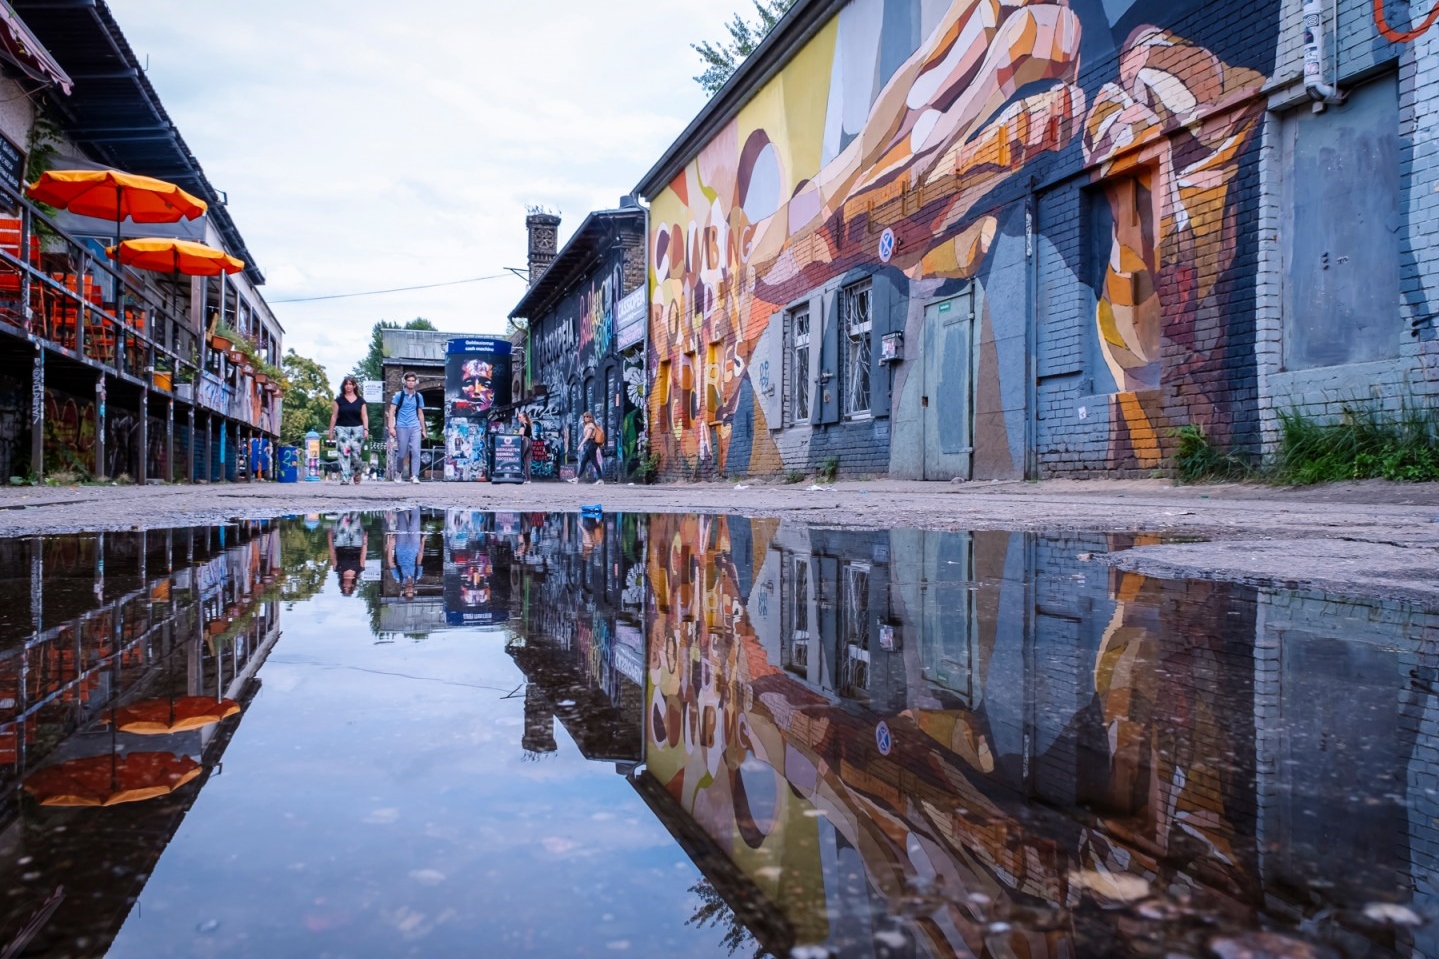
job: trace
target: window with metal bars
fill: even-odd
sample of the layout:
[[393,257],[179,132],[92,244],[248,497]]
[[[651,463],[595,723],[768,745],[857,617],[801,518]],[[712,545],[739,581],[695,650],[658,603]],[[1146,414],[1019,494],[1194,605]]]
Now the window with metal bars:
[[841,292],[840,312],[843,377],[841,389],[842,410],[845,417],[869,416],[871,399],[870,385],[872,316],[872,285],[869,279],[846,287]]
[[808,422],[810,414],[810,310],[806,307],[793,311],[790,315],[791,339],[791,364],[789,380],[792,422]]
[[810,595],[808,558],[803,556],[788,557],[782,567],[781,597],[783,625],[782,660],[783,669],[803,677],[808,677],[811,647],[811,634],[809,620],[809,607]]
[[853,563],[844,566],[841,587],[842,591],[839,693],[846,696],[859,696],[868,692],[870,681],[869,619],[869,583],[871,568],[869,564]]

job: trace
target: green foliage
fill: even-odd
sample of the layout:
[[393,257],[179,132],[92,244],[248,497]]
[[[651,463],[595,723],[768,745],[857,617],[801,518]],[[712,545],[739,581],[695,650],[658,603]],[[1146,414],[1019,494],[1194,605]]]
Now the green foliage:
[[840,462],[838,457],[832,456],[822,462],[817,471],[817,476],[820,481],[828,483],[833,483],[837,476]]
[[639,454],[631,473],[635,481],[644,483],[653,482],[659,475],[661,461],[660,456],[657,452],[650,451]]
[[1252,474],[1252,468],[1243,456],[1223,451],[1212,443],[1202,427],[1196,424],[1187,424],[1169,431],[1169,435],[1177,439],[1175,452],[1171,458],[1171,466],[1174,478],[1179,484],[1189,484],[1210,481],[1228,481],[1246,478]]
[[693,78],[710,97],[720,90],[739,66],[754,50],[767,34],[792,6],[795,0],[752,0],[759,19],[752,22],[745,19],[738,12],[725,27],[730,39],[717,43],[709,41],[690,45],[700,56],[705,66],[702,73]]
[[804,481],[806,477],[806,472],[795,469],[787,471],[784,477],[785,484],[796,484]]
[[299,445],[308,431],[313,430],[322,434],[328,430],[334,397],[325,368],[316,361],[299,355],[291,348],[283,358],[284,402],[280,441],[287,445]]
[[1371,407],[1346,408],[1340,422],[1322,424],[1295,412],[1281,413],[1281,441],[1279,454],[1271,474],[1272,481],[1298,485],[1373,478],[1407,482],[1439,481],[1439,418],[1434,410],[1405,405],[1398,414],[1387,414]]

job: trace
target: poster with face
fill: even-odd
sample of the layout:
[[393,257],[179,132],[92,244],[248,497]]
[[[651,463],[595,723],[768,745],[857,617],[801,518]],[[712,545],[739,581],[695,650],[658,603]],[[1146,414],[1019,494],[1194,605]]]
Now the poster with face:
[[451,339],[447,345],[446,366],[446,414],[483,418],[492,408],[509,406],[511,399],[511,344],[506,340],[489,337],[467,337]]

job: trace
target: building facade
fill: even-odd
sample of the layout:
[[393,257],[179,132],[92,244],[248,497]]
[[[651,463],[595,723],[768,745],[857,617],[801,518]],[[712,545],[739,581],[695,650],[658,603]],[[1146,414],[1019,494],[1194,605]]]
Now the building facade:
[[582,413],[590,411],[605,430],[604,471],[609,479],[631,475],[647,442],[644,427],[645,260],[644,253],[645,211],[628,199],[620,208],[590,213],[571,238],[550,259],[543,251],[544,239],[558,229],[558,216],[532,213],[526,222],[531,234],[531,287],[509,316],[512,321],[525,321],[528,333],[525,351],[526,383],[516,400],[530,412],[539,427],[545,458],[540,475],[552,475],[551,468],[577,457]]
[[1295,0],[1225,3],[1094,2],[989,4],[935,0],[800,0],[635,189],[650,202],[650,434],[666,475],[741,475],[823,470],[922,479],[1145,475],[1165,465],[1178,427],[1198,426],[1215,445],[1256,456],[1272,445],[1282,409],[1329,417],[1360,400],[1399,406],[1409,392],[1429,393],[1430,263],[1423,227],[1435,204],[1423,83],[1434,61],[1432,21],[1392,25],[1380,6],[1341,1],[1336,26],[1316,13],[1306,78],[1304,8]]

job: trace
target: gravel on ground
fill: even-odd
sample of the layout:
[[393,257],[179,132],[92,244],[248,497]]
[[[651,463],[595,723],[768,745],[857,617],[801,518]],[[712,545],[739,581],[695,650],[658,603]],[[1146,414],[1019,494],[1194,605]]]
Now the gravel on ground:
[[1349,596],[1439,604],[1439,484],[1401,484],[1367,481],[1302,488],[1277,488],[1256,484],[1174,486],[1167,479],[942,483],[883,479],[829,484],[767,482],[575,485],[552,481],[518,485],[431,482],[418,485],[375,482],[343,486],[333,482],[154,485],[15,486],[0,488],[0,536],[202,525],[286,515],[386,509],[412,505],[483,510],[570,511],[595,503],[610,512],[708,512],[775,517],[831,527],[1158,534],[1158,542],[1095,555],[1095,560],[1155,576],[1217,579],[1258,585],[1317,589]]

